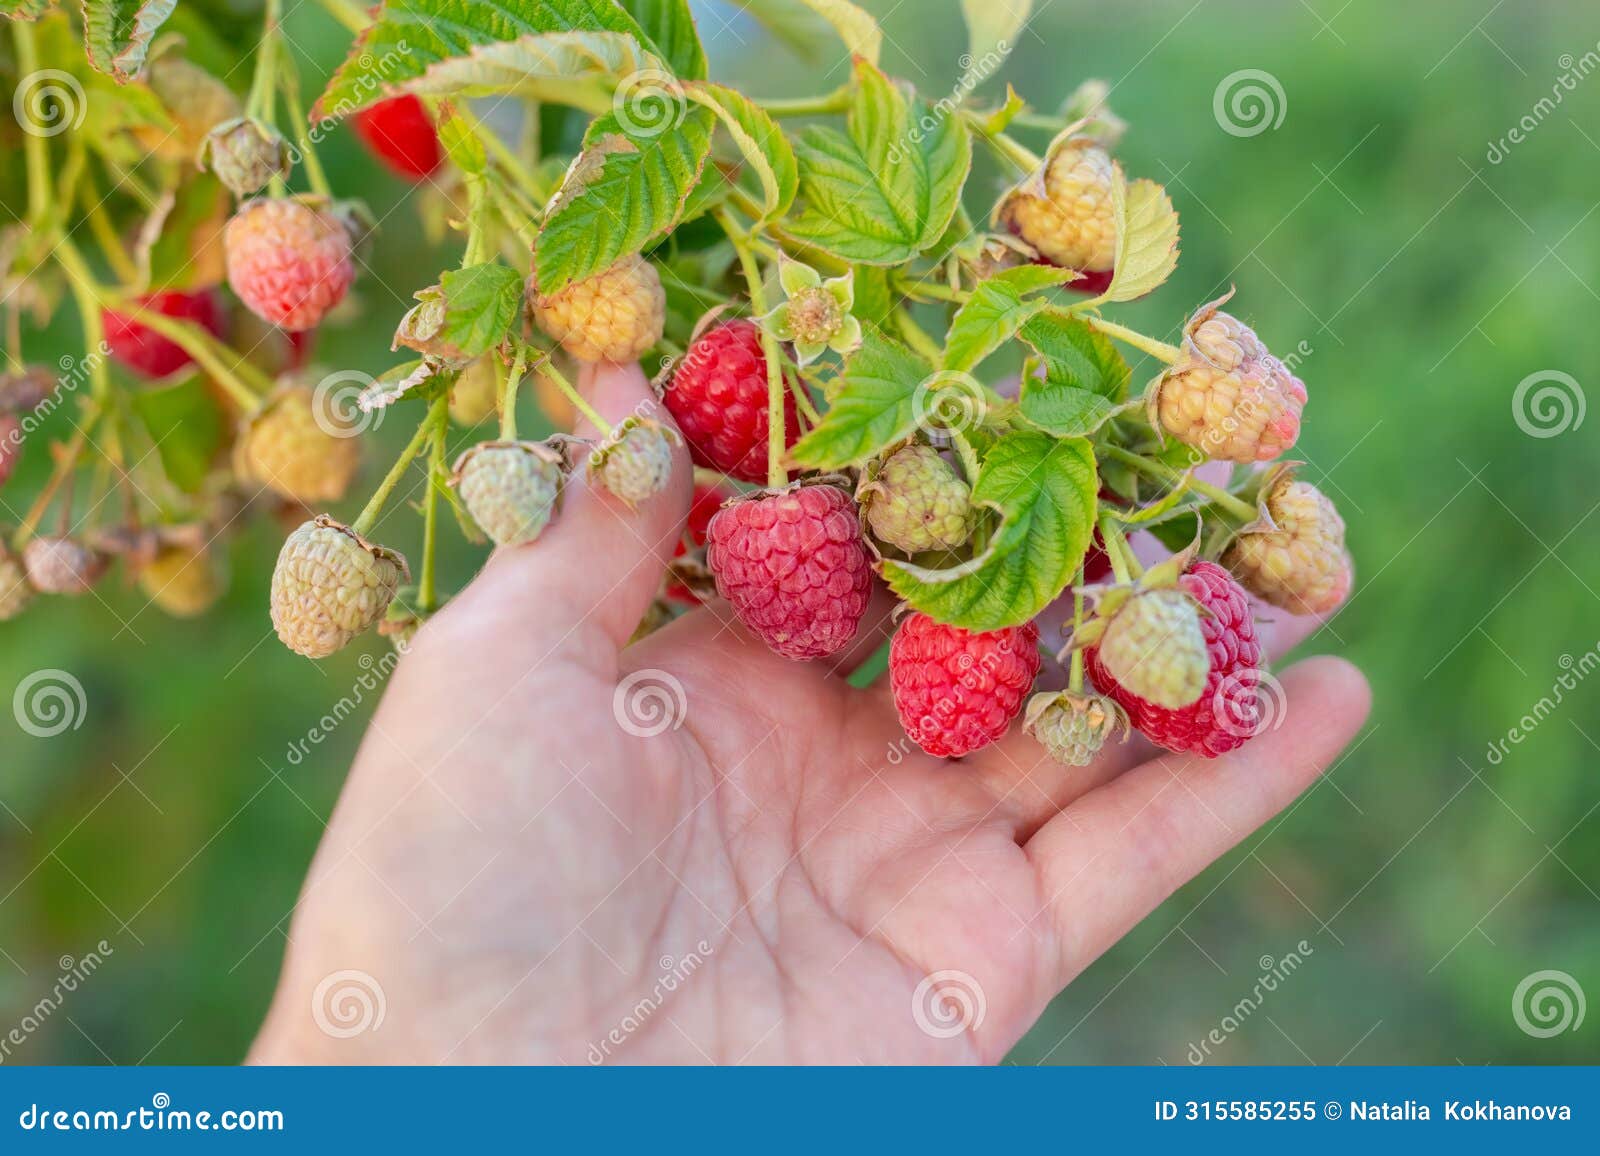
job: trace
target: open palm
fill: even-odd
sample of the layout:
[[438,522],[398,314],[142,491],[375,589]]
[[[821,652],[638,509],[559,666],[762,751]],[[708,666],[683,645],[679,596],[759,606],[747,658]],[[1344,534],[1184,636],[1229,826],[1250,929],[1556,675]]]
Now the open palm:
[[[1367,691],[1359,674],[1338,660],[1309,660],[1285,674],[1285,723],[1214,762],[1155,753],[1136,743],[1109,748],[1092,768],[1063,769],[1020,733],[960,762],[925,757],[900,731],[886,687],[854,690],[841,675],[875,648],[889,626],[886,603],[874,606],[857,647],[834,663],[789,663],[750,639],[720,607],[701,609],[630,647],[628,639],[656,589],[689,502],[689,468],[680,460],[673,488],[635,513],[574,481],[559,519],[535,546],[499,553],[471,588],[423,630],[397,672],[350,776],[294,918],[281,986],[253,1056],[263,1061],[438,1062],[992,1062],[1004,1056],[1062,987],[1173,890],[1295,798],[1351,738],[1366,717]],[[637,370],[608,369],[585,383],[600,412],[617,418],[650,398]],[[1269,643],[1279,651],[1298,640],[1282,630]]]

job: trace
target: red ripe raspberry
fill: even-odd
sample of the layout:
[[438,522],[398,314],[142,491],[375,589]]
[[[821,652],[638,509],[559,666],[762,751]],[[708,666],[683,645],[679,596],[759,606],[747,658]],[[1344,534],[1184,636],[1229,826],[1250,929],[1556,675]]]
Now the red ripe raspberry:
[[918,611],[905,617],[891,643],[889,665],[891,687],[899,718],[907,734],[927,753],[941,757],[960,757],[1001,739],[1020,711],[1041,665],[1038,647],[1039,631],[1033,623],[991,632],[976,633],[940,623]]
[[[737,320],[711,328],[692,345],[665,392],[664,401],[686,439],[695,463],[744,481],[761,482],[767,481],[768,399],[767,369],[757,325],[747,320]],[[787,446],[792,446],[799,437],[798,419],[793,396],[785,391],[785,430]]]
[[852,498],[832,485],[809,485],[764,495],[723,508],[714,515],[708,530],[708,560],[719,594],[730,602],[738,619],[774,651],[791,659],[810,659],[835,654],[851,642],[865,612],[870,590],[871,565]]
[[1211,664],[1201,696],[1188,706],[1174,710],[1158,707],[1125,690],[1103,669],[1096,647],[1085,651],[1086,668],[1095,685],[1127,711],[1135,728],[1155,743],[1170,750],[1213,758],[1239,747],[1261,729],[1261,710],[1258,698],[1261,652],[1245,591],[1221,566],[1198,560],[1179,578],[1179,587],[1197,600],[1203,611],[1199,620]]
[[358,112],[353,118],[355,130],[371,151],[396,175],[416,181],[429,177],[443,161],[442,152],[434,125],[420,99],[414,95],[406,94],[380,101]]
[[[674,558],[683,558],[691,549],[698,550],[704,548],[707,542],[710,522],[727,499],[732,495],[729,491],[711,486],[697,484],[694,489],[691,507],[687,517],[685,531],[674,550]],[[690,606],[699,605],[700,599],[689,587],[680,582],[669,582],[665,594],[671,600]]]
[[[165,377],[190,365],[192,360],[182,347],[125,315],[108,309],[102,311],[105,338],[112,356],[127,367],[151,378]],[[214,336],[223,336],[225,322],[222,305],[215,291],[209,289],[194,293],[170,291],[152,294],[139,298],[139,304],[150,311],[174,318],[197,323]]]

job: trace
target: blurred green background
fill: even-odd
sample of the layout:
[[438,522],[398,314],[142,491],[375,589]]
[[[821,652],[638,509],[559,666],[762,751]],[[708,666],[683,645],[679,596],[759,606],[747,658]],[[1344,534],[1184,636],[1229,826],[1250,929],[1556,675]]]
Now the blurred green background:
[[[1600,639],[1597,420],[1534,438],[1513,415],[1518,384],[1543,371],[1571,374],[1581,401],[1600,364],[1600,54],[1600,15],[1588,0],[1502,5],[1485,0],[1399,6],[1386,0],[1097,4],[1052,0],[1024,33],[1002,74],[1039,108],[1052,108],[1085,77],[1104,76],[1130,131],[1120,151],[1128,171],[1166,182],[1183,219],[1183,260],[1171,284],[1124,319],[1170,336],[1191,307],[1237,284],[1235,307],[1281,355],[1297,349],[1312,398],[1299,455],[1345,513],[1359,572],[1355,599],[1306,649],[1341,653],[1365,667],[1377,692],[1372,724],[1358,744],[1293,810],[1175,896],[1065,992],[1014,1055],[1016,1062],[1186,1063],[1214,1028],[1213,1063],[1553,1062],[1600,1059],[1600,1011],[1581,1027],[1543,1039],[1519,1029],[1512,994],[1534,972],[1557,969],[1600,998],[1600,676],[1581,683],[1496,764],[1486,754]],[[113,949],[98,973],[5,1062],[229,1062],[243,1055],[270,997],[296,892],[362,729],[354,718],[298,763],[288,750],[359,678],[379,639],[315,666],[271,641],[264,606],[277,531],[259,518],[232,552],[233,585],[219,611],[198,622],[174,622],[115,584],[97,600],[44,602],[0,631],[0,691],[49,666],[73,672],[87,690],[87,724],[52,739],[31,738],[0,717],[0,1035],[49,991],[61,956],[82,957],[104,938]],[[362,316],[324,334],[321,362],[379,370],[404,300],[445,262],[418,241],[413,189],[378,172],[341,129],[326,160],[336,189],[368,198],[385,226],[360,283]],[[701,25],[718,76],[761,96],[820,92],[842,79],[842,65],[797,62],[726,5],[710,4]],[[936,99],[960,76],[965,40],[955,0],[867,2],[886,22],[885,66]],[[1281,86],[1281,123],[1249,136],[1226,132],[1214,111],[1218,87],[1239,70],[1265,70]],[[299,5],[289,25],[309,85],[341,58],[348,37],[310,4]],[[1297,951],[1295,973],[1241,1016],[1260,975]],[[984,214],[999,177],[986,157],[971,209]],[[1527,117],[1533,130],[1492,164],[1489,147]],[[464,581],[476,559],[452,543],[446,584]],[[393,516],[397,547],[414,548],[416,519]],[[377,434],[386,447],[404,437],[398,421]]]

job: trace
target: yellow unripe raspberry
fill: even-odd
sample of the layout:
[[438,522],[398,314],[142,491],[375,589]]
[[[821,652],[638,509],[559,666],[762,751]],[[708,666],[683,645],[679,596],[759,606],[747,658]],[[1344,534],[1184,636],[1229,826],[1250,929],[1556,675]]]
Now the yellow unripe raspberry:
[[591,277],[574,283],[547,297],[530,285],[533,317],[537,325],[579,361],[624,363],[635,360],[662,337],[665,318],[665,297],[656,268],[636,254]]
[[212,607],[221,595],[224,587],[221,570],[209,548],[166,547],[139,570],[139,586],[155,605],[175,617],[186,618],[198,616]]
[[1246,589],[1270,604],[1298,615],[1326,613],[1338,607],[1347,597],[1353,581],[1352,560],[1345,547],[1345,525],[1333,502],[1313,485],[1285,475],[1274,483],[1266,498],[1266,511],[1277,529],[1242,534],[1229,549],[1223,561]]
[[1117,241],[1115,214],[1112,199],[1113,163],[1107,151],[1092,140],[1071,137],[1056,148],[1045,165],[1041,189],[1038,179],[1012,192],[1001,205],[1000,220],[1052,264],[1088,273],[1106,273],[1114,267]]
[[292,384],[279,391],[240,433],[234,449],[234,466],[242,481],[265,486],[285,498],[307,504],[331,503],[343,498],[359,467],[361,453],[357,432],[339,421],[328,407],[319,408],[312,388]]

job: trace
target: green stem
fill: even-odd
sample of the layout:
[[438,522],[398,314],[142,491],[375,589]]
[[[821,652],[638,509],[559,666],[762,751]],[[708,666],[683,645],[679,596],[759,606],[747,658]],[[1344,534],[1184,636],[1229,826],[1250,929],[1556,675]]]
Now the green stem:
[[[513,178],[519,188],[535,201],[544,199],[545,194],[534,176],[510,147],[490,128],[483,124],[482,120],[463,110],[458,110],[460,115],[469,116],[475,134],[495,161]],[[533,119],[537,122],[537,116],[534,112]]]
[[[786,389],[778,342],[763,324],[758,323],[768,381],[768,487],[777,488],[787,484],[788,472],[783,463],[787,443],[786,439],[784,398]],[[757,259],[751,247],[749,237],[726,210],[717,210],[716,217],[735,249],[747,286],[752,312],[758,319],[766,316],[768,312],[763,281]]]
[[309,124],[300,96],[298,71],[292,59],[281,71],[280,87],[289,111],[297,147],[301,155],[309,182],[313,191],[321,196],[333,199],[332,189],[309,134],[308,128]]
[[1117,583],[1125,585],[1134,580],[1142,573],[1142,569],[1128,544],[1121,528],[1114,518],[1107,515],[1100,518],[1100,531]]
[[417,599],[418,609],[424,614],[431,613],[437,606],[436,560],[439,487],[443,476],[449,422],[448,409],[448,393],[443,393],[433,402],[428,419],[431,443],[428,484],[424,500],[424,533],[423,556]]
[[[1071,693],[1081,693],[1084,685],[1084,661],[1082,647],[1074,646],[1071,653],[1068,688]],[[1075,636],[1082,626],[1084,605],[1084,599],[1080,590],[1074,588],[1073,601],[1073,632]],[[1075,587],[1083,585],[1084,571],[1080,565]]]
[[[28,202],[28,220],[35,224],[41,221],[48,210],[50,201],[50,190],[47,143],[45,136],[32,132],[25,132],[23,141],[27,176]],[[19,19],[13,25],[19,76],[25,77],[38,71],[38,57],[33,23]]]
[[775,118],[827,115],[842,113],[849,108],[853,88],[847,83],[830,92],[812,97],[756,101],[762,109]]
[[547,354],[543,363],[539,368],[539,372],[545,374],[584,417],[605,437],[610,437],[614,429],[582,396],[555,365],[553,355]]
[[347,0],[320,0],[321,6],[336,20],[352,33],[360,33],[368,27],[370,21],[364,12]]
[[1041,158],[1004,132],[991,130],[987,125],[985,116],[973,110],[962,110],[960,115],[968,124],[970,128],[981,136],[1001,158],[1015,167],[1021,175],[1027,175],[1037,170],[1043,162]]
[[139,282],[141,278],[140,272],[128,253],[104,209],[98,188],[92,178],[85,173],[82,185],[82,200],[90,228],[107,262],[122,283],[131,286]]
[[927,358],[936,366],[943,363],[944,352],[933,338],[922,329],[908,311],[902,307],[895,310],[894,321],[901,334],[913,348]]
[[799,410],[814,428],[823,419],[811,400],[804,378],[797,374],[790,379],[790,390],[794,397]]
[[431,423],[426,420],[420,423],[416,432],[356,519],[350,528],[357,534],[363,537],[369,536],[393,492],[410,466],[427,443],[432,429]]
[[[1185,479],[1184,472],[1113,445],[1102,445],[1097,448],[1102,457],[1108,457],[1169,485],[1175,485]],[[1230,516],[1249,522],[1256,518],[1257,512],[1253,506],[1224,489],[1197,479],[1190,474],[1187,478],[1187,484],[1191,490],[1206,497]]]
[[130,300],[114,307],[126,316],[178,345],[233,398],[246,418],[260,409],[263,397],[272,389],[271,382],[241,360],[228,361],[225,356],[234,352],[194,323],[167,316],[147,309]]
[[15,531],[12,540],[12,548],[20,550],[32,536],[56,494],[75,468],[88,442],[90,435],[102,413],[96,409],[88,412],[78,424],[77,432],[64,450],[57,458],[51,476]]
[[969,292],[937,282],[907,278],[896,278],[895,283],[897,288],[906,295],[957,304],[963,304],[972,296]]
[[516,405],[522,379],[526,371],[529,348],[518,340],[512,364],[508,372],[496,354],[495,357],[496,370],[499,375],[498,403],[500,419],[500,440],[509,442],[517,440],[517,424]]
[[1162,342],[1131,329],[1095,316],[1089,316],[1085,319],[1091,327],[1140,350],[1168,364],[1176,363],[1182,352],[1178,347]]
[[56,241],[55,258],[67,275],[80,315],[93,399],[103,403],[110,393],[110,383],[104,351],[106,347],[99,287],[85,259],[70,239],[63,235]]
[[246,107],[246,116],[257,119],[268,125],[276,125],[273,95],[276,88],[277,46],[279,32],[281,0],[266,0],[262,33],[258,47],[254,73]]

